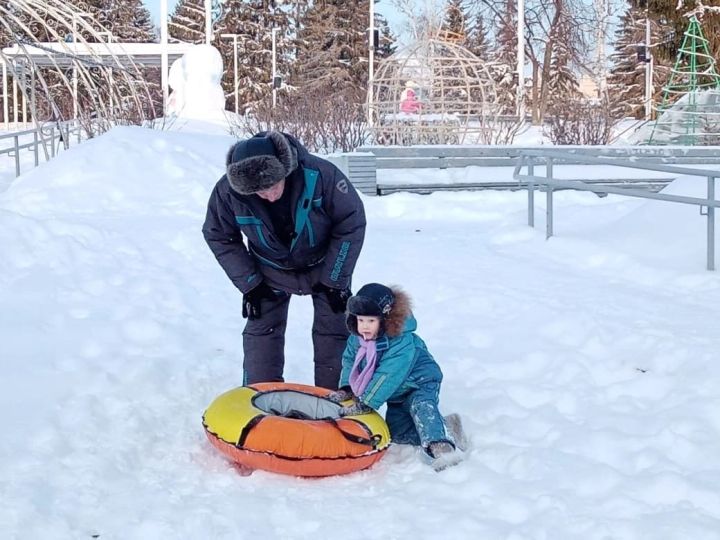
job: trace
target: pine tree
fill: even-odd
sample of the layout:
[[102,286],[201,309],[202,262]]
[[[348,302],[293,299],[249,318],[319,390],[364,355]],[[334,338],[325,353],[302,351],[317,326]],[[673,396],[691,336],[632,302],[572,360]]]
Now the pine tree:
[[465,43],[465,47],[476,56],[486,62],[489,58],[488,32],[485,26],[484,18],[481,13],[477,13],[475,18],[474,23],[470,29]]
[[630,7],[621,18],[619,26],[615,34],[614,47],[615,51],[610,57],[612,64],[608,81],[608,89],[613,110],[616,116],[641,118],[644,113],[644,105],[645,67],[644,63],[638,61],[637,46],[644,40],[645,24],[643,20],[638,20],[638,14],[634,8]]
[[114,41],[125,42],[156,42],[156,31],[149,12],[141,0],[104,0],[102,7],[104,14],[103,27],[112,32]]
[[[559,106],[561,107],[568,102],[570,98],[577,97],[579,85],[576,75],[571,68],[572,52],[568,47],[569,40],[560,38],[555,41],[552,53],[550,76],[548,83],[549,98],[550,102],[548,106],[550,110]],[[571,36],[570,20],[565,16],[558,22],[557,31],[559,36]]]
[[442,29],[450,36],[461,41],[464,41],[467,35],[466,29],[465,0],[448,0],[445,10],[445,17]]
[[390,28],[386,18],[375,11],[375,27],[378,31],[379,37],[377,45],[376,43],[375,59],[378,61],[387,58],[396,52],[396,38]]
[[169,41],[174,42],[180,41],[190,43],[200,44],[205,42],[205,15],[204,0],[180,0],[176,6],[174,11],[168,23],[168,27]]
[[238,34],[238,57],[234,59],[234,45],[231,39],[217,39],[213,45],[220,50],[225,70],[222,84],[226,95],[228,109],[235,109],[234,72],[235,61],[238,69],[238,109],[239,113],[256,108],[259,102],[267,99],[272,92],[272,29],[277,27],[276,36],[276,75],[284,78],[288,71],[291,51],[291,41],[289,37],[289,15],[283,10],[277,9],[273,0],[247,0],[243,2],[227,2],[223,17],[216,26],[215,35],[226,34]]
[[720,15],[717,11],[720,4],[717,0],[709,0],[701,3],[696,0],[631,0],[631,5],[643,13],[647,11],[652,21],[663,30],[659,35],[660,44],[655,51],[655,58],[670,64],[675,60],[688,24],[688,13],[697,12],[705,35],[709,42],[709,46],[712,56],[716,58],[720,56]]
[[302,87],[302,92],[312,92],[314,88],[340,89],[354,88],[363,94],[367,86],[368,68],[368,53],[367,36],[369,7],[368,0],[353,2],[342,0],[326,0],[317,2],[308,9],[303,19],[298,38],[298,56],[293,78],[296,86]]
[[[629,117],[642,118],[645,113],[645,88],[646,64],[638,59],[638,47],[643,47],[645,42],[646,26],[645,13],[630,5],[621,19],[619,26],[616,32],[613,46],[615,51],[610,57],[611,63],[610,74],[608,78],[608,90],[613,113],[621,117]],[[671,68],[669,61],[661,56],[655,55],[653,61],[653,101],[656,105],[661,98],[662,88],[666,82]],[[660,28],[654,22],[651,26],[651,43],[659,43]],[[651,52],[655,54],[657,46]]]
[[504,114],[515,114],[517,99],[517,38],[516,21],[517,15],[516,2],[512,0],[507,0],[505,13],[498,23],[494,55],[490,56],[493,62],[490,66],[492,74],[496,84],[498,104]]

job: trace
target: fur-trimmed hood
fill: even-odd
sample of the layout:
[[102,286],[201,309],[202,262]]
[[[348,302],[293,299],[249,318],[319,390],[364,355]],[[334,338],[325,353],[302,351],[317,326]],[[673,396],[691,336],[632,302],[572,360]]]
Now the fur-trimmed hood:
[[228,151],[226,158],[226,174],[229,183],[233,190],[242,195],[250,195],[270,188],[291,174],[298,166],[298,151],[291,143],[295,141],[281,132],[273,131],[259,133],[250,138],[235,143]]
[[405,326],[406,321],[412,314],[411,298],[401,289],[395,286],[390,286],[395,296],[395,301],[391,310],[385,319],[385,331],[388,337],[392,338],[401,335]]
[[[346,319],[347,327],[352,334],[358,335],[357,326],[357,315],[370,314],[373,316],[378,316],[382,318],[381,332],[384,332],[388,338],[393,338],[402,334],[405,328],[406,322],[412,315],[412,308],[410,296],[397,286],[388,286],[389,290],[392,291],[393,299],[389,311],[385,314],[364,312],[366,313],[361,313],[354,309],[355,306],[362,307],[367,307],[366,299],[359,294],[351,298],[348,304],[348,311]],[[365,287],[358,292],[361,293]]]

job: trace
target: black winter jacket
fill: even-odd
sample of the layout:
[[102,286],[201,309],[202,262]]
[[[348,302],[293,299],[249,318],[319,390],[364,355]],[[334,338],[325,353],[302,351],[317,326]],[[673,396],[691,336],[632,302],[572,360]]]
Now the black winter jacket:
[[294,137],[284,134],[297,153],[299,168],[286,178],[285,190],[291,190],[291,210],[295,227],[293,237],[289,246],[282,243],[277,236],[265,202],[256,195],[241,195],[232,189],[225,174],[217,183],[210,197],[203,233],[207,243],[225,272],[237,288],[244,293],[254,288],[263,278],[271,287],[295,294],[309,294],[313,285],[320,282],[330,287],[343,288],[348,286],[364,240],[366,222],[363,204],[355,189],[338,168],[328,161],[311,155]]

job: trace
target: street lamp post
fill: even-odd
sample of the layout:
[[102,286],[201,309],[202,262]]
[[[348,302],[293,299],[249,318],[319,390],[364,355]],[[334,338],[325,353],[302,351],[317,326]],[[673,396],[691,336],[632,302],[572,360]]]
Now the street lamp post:
[[368,84],[367,101],[367,121],[368,127],[372,127],[373,123],[372,111],[373,101],[374,63],[375,42],[374,17],[374,0],[369,0],[369,35],[368,39],[369,51]]
[[646,57],[645,60],[646,64],[645,69],[645,119],[650,120],[652,116],[652,103],[653,83],[652,79],[653,75],[653,56],[651,52],[651,28],[649,12],[646,12],[645,46]]
[[234,83],[234,90],[235,112],[237,115],[239,112],[239,102],[238,87],[238,67],[237,63],[238,51],[238,38],[239,34],[235,33],[224,33],[219,36],[223,39],[233,39],[233,61]]
[[524,28],[525,24],[524,11],[524,0],[518,0],[517,11],[517,73],[518,79],[516,103],[517,116],[522,123],[525,117],[524,94],[524,65],[525,61],[524,54]]
[[212,40],[212,0],[204,0],[205,16],[205,41],[207,45],[210,45]]
[[92,17],[92,14],[87,12],[72,12],[72,33],[73,49],[76,56],[73,60],[73,74],[72,78],[73,94],[73,118],[77,119],[79,111],[78,94],[78,84],[77,61],[78,46],[77,39],[77,17]]
[[168,79],[168,65],[169,61],[168,54],[168,0],[160,0],[160,20],[161,64],[161,81],[163,100],[163,117],[167,112],[167,105],[169,96]]
[[6,127],[6,129],[9,124],[9,115],[8,92],[8,74],[7,65],[4,59],[0,58],[0,63],[2,64],[3,94],[3,121]]
[[276,35],[278,28],[274,27],[271,32],[272,38],[272,107],[275,108],[277,100],[276,77]]

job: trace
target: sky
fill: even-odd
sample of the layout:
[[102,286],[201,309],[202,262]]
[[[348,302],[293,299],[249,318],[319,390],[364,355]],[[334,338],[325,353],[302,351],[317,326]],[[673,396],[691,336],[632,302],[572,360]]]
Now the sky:
[[[225,125],[179,117],[163,130],[123,126],[75,146],[33,169],[31,153],[23,153],[25,174],[14,180],[12,159],[0,160],[0,337],[3,372],[0,382],[0,529],[7,540],[100,538],[104,540],[305,538],[382,539],[587,540],[718,540],[720,536],[720,374],[719,351],[720,274],[705,270],[705,219],[695,206],[568,191],[555,193],[555,237],[545,240],[542,197],[537,197],[536,228],[527,227],[527,196],[522,190],[362,196],[369,225],[353,280],[355,289],[368,281],[401,285],[412,298],[419,332],[443,370],[440,411],[460,413],[472,445],[463,463],[437,474],[412,446],[393,445],[373,468],[345,476],[308,480],[260,471],[244,476],[207,441],[200,418],[215,397],[242,384],[241,296],[216,263],[201,234],[208,196],[224,169],[225,150],[235,141]],[[313,384],[310,298],[292,298],[286,337],[286,381]],[[490,177],[492,169],[426,170],[440,181]],[[683,177],[666,187],[668,193],[702,196],[705,180]],[[394,170],[394,182],[414,183],[416,170]]]

